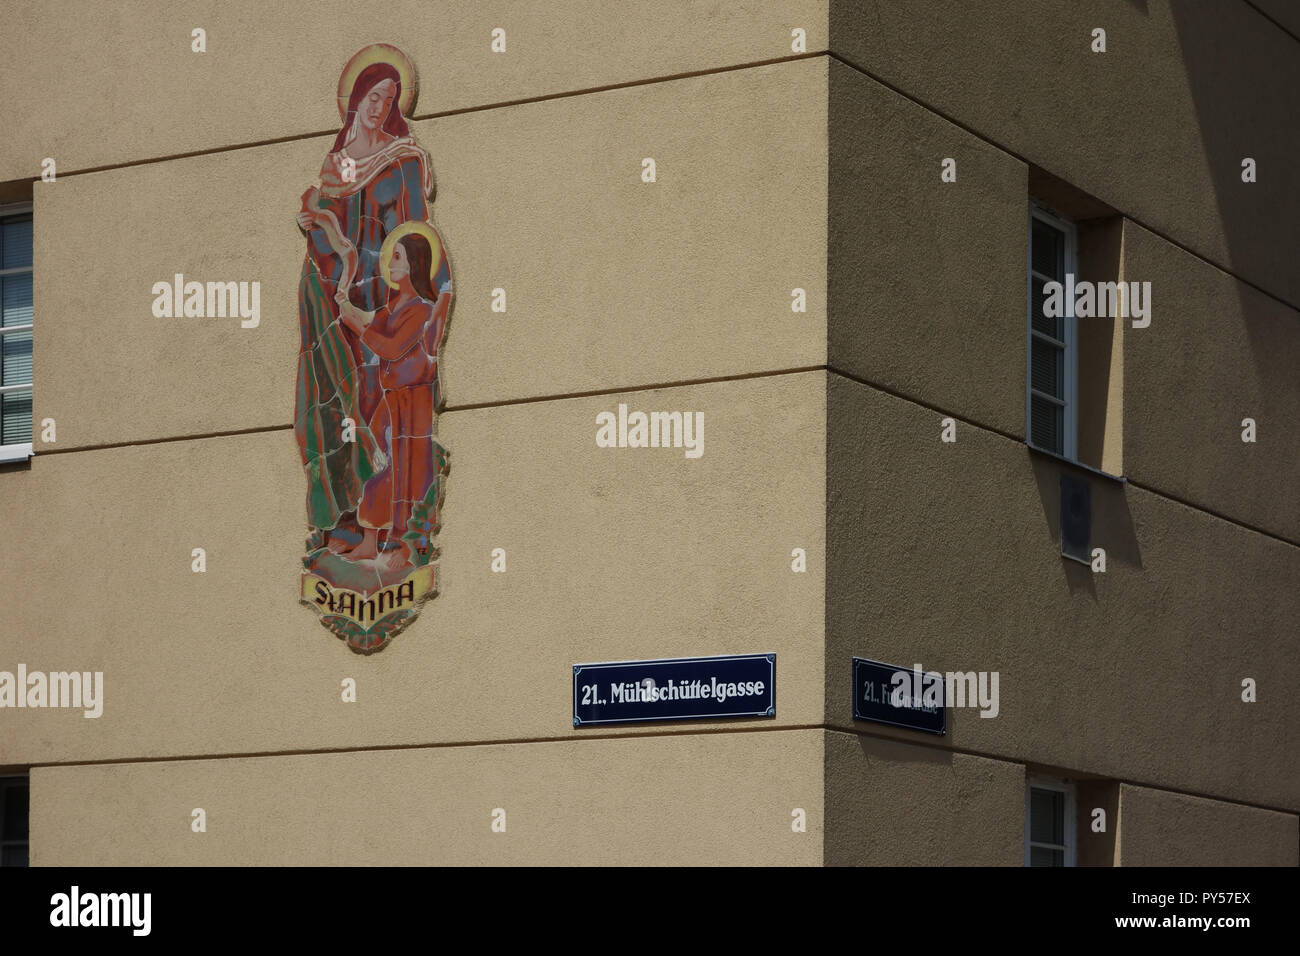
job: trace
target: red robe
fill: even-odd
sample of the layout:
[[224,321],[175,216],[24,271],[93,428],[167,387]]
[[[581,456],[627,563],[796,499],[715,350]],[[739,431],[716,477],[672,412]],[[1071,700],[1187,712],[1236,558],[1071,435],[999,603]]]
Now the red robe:
[[379,381],[383,394],[369,424],[372,433],[388,455],[388,465],[366,482],[358,509],[358,521],[364,527],[387,531],[388,542],[397,543],[405,532],[413,505],[424,498],[437,474],[433,422],[437,408],[437,354],[450,303],[450,293],[442,293],[435,304],[418,297],[391,313],[386,306],[378,310],[361,339],[380,359]]

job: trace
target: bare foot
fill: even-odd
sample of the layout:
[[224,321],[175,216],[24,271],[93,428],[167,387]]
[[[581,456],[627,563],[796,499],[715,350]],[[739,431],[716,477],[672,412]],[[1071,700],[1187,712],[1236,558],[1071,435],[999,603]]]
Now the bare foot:
[[377,562],[382,564],[386,571],[397,571],[410,563],[410,550],[408,542],[401,542],[401,547],[384,552]]
[[390,573],[401,565],[394,557],[395,552],[381,552],[374,562],[376,569],[381,575]]
[[347,551],[339,553],[350,560],[362,560],[375,558],[378,554],[377,530],[372,528],[365,528],[361,542]]

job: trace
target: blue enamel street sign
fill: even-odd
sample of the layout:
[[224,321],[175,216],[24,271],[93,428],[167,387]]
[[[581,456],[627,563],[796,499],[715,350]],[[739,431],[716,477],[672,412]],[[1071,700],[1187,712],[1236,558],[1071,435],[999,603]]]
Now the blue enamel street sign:
[[853,687],[852,717],[856,720],[867,720],[939,735],[945,735],[945,688],[942,676],[908,668],[897,667],[855,657],[852,661]]
[[755,654],[681,659],[583,664],[573,666],[573,726],[654,721],[775,716],[774,680],[775,654]]

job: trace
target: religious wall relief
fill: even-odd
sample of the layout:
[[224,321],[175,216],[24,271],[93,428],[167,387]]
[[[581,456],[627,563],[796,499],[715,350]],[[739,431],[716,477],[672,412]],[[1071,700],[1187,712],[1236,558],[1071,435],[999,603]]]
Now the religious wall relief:
[[306,480],[307,540],[301,598],[318,610],[323,624],[359,653],[381,650],[417,613],[422,601],[436,594],[437,536],[450,456],[436,438],[436,414],[441,407],[440,354],[450,315],[452,287],[448,256],[432,220],[433,175],[429,154],[414,139],[406,122],[414,103],[416,79],[410,60],[393,45],[373,44],[358,52],[344,68],[337,90],[342,126],[322,164],[318,182],[303,193],[297,219],[307,245],[298,292],[301,341],[298,359],[295,428]]

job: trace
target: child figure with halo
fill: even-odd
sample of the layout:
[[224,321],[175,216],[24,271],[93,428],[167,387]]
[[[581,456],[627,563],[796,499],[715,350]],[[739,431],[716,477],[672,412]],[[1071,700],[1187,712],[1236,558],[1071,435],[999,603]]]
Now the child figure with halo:
[[341,323],[379,358],[380,401],[367,425],[388,459],[384,467],[366,481],[356,515],[364,533],[361,542],[341,554],[349,560],[378,559],[398,566],[411,562],[410,543],[404,539],[413,506],[423,500],[438,472],[439,451],[434,433],[435,415],[441,400],[438,370],[440,349],[450,302],[450,289],[435,291],[433,285],[443,255],[438,233],[426,222],[407,221],[387,235],[380,253],[380,270],[389,290],[386,302],[375,311],[362,311],[341,289],[336,295]]

